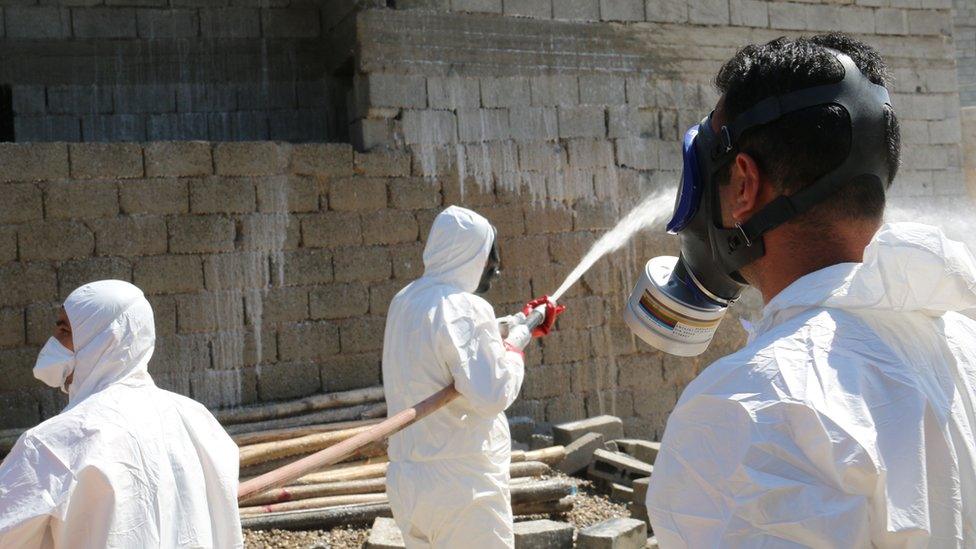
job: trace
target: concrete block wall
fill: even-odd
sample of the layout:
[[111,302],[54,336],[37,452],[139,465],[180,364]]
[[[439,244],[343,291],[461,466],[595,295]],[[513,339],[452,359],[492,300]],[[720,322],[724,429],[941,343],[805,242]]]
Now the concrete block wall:
[[966,106],[976,106],[976,4],[970,0],[953,0],[953,34],[958,65],[959,89],[961,105]]

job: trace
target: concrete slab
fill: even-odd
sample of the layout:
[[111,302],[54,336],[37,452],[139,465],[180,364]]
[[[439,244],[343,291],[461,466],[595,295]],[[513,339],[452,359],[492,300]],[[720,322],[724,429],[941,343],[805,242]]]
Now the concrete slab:
[[640,478],[650,476],[653,470],[651,465],[635,459],[625,454],[611,452],[601,449],[596,449],[593,454],[593,458],[586,475],[592,479],[612,483],[618,483],[631,488],[634,481]]
[[536,520],[532,521],[516,522],[514,526],[515,549],[559,549],[572,547],[574,530],[573,526],[567,523],[549,520]]
[[576,547],[578,549],[638,549],[644,547],[647,541],[647,526],[642,520],[629,518],[615,518],[591,526],[579,531]]
[[566,458],[555,467],[562,472],[570,475],[578,473],[585,470],[592,460],[593,452],[603,444],[604,438],[602,434],[598,433],[586,433],[584,436],[574,441],[566,447]]
[[566,446],[578,439],[587,433],[594,432],[602,434],[606,440],[623,439],[623,424],[620,418],[608,415],[602,415],[577,421],[564,423],[553,426],[553,439],[556,444]]

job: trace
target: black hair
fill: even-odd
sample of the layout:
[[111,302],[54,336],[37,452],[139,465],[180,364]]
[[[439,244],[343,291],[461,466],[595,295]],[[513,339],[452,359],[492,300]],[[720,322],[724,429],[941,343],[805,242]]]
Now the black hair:
[[[847,54],[869,80],[876,84],[887,85],[889,77],[884,60],[873,47],[839,32],[792,39],[781,37],[761,45],[749,45],[738,51],[719,71],[714,83],[724,97],[721,109],[725,119],[730,121],[762,99],[817,85],[837,82],[843,78],[844,68],[827,47]],[[740,150],[752,156],[779,191],[790,194],[810,184],[842,163],[847,156],[851,143],[850,118],[844,109],[833,105],[813,107],[787,114],[773,122],[744,132],[740,139]],[[828,199],[796,219],[882,219],[885,203],[885,189],[889,187],[898,169],[900,153],[900,129],[894,110],[886,107],[886,147],[889,178],[883,185],[859,182],[843,187]],[[730,168],[726,167],[719,180],[727,181]]]

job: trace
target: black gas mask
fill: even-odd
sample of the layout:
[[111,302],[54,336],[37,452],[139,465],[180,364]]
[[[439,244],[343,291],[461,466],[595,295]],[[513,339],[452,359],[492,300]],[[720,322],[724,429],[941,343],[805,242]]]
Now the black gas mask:
[[476,294],[485,294],[490,290],[493,279],[497,277],[500,273],[500,257],[497,245],[497,238],[493,237],[491,246],[485,268],[479,281],[478,287],[475,291]]
[[[883,184],[888,181],[889,171],[887,162],[885,108],[891,102],[884,86],[874,84],[863,75],[849,56],[830,49],[844,68],[844,78],[839,82],[811,87],[762,100],[716,131],[712,127],[712,113],[687,131],[683,141],[683,172],[676,199],[673,216],[666,229],[681,238],[680,258],[660,257],[649,261],[632,294],[624,317],[632,330],[649,344],[672,354],[693,357],[706,349],[728,305],[738,298],[747,284],[738,271],[765,254],[763,235],[825,200],[844,185]],[[766,205],[745,222],[730,228],[723,227],[718,189],[720,173],[740,152],[739,141],[745,131],[774,121],[789,113],[820,105],[837,105],[848,113],[851,126],[851,146],[846,158],[838,167],[792,195],[781,195]]]

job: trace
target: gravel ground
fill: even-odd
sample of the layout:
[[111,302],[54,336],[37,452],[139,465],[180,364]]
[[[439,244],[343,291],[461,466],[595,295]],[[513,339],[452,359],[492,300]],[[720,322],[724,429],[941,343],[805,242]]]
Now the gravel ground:
[[[369,529],[340,528],[329,531],[297,531],[293,532],[280,530],[264,531],[244,531],[245,547],[249,549],[360,549],[368,537]],[[578,480],[579,493],[576,497],[573,510],[564,518],[555,517],[559,520],[567,520],[579,529],[611,518],[630,516],[626,506],[612,502],[604,495],[598,492],[592,483],[584,480]]]

